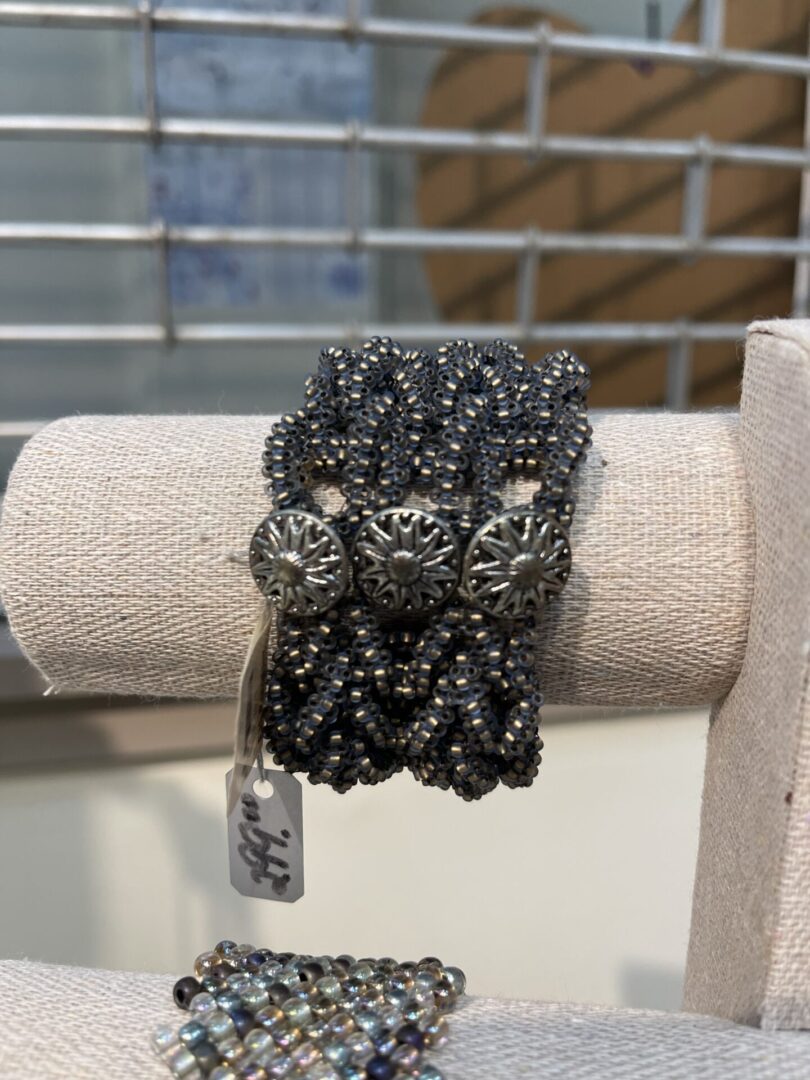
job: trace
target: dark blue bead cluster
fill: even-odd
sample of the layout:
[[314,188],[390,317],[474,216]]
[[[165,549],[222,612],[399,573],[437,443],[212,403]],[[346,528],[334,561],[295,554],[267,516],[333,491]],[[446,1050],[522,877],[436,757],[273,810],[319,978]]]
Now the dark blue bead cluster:
[[174,1002],[190,1016],[179,1028],[161,1027],[152,1036],[152,1046],[176,1078],[219,1080],[266,1080],[299,1077],[315,1080],[393,1080],[410,1076],[413,1080],[442,1080],[442,1074],[424,1058],[425,1051],[442,1047],[449,1037],[446,1015],[465,992],[466,978],[459,968],[443,965],[436,957],[426,957],[417,963],[383,959],[298,955],[224,941],[195,960],[195,975],[182,978],[174,985]]
[[[530,509],[569,527],[575,508],[570,485],[591,441],[586,406],[589,368],[564,350],[529,366],[517,348],[499,340],[481,348],[467,341],[450,342],[435,353],[406,351],[389,339],[375,338],[358,350],[332,348],[322,351],[318,371],[307,380],[304,406],[279,420],[267,441],[263,466],[275,509],[298,509],[318,513],[348,544],[371,515],[410,499],[428,503],[464,545],[482,524],[503,510],[509,480],[528,473],[536,483]],[[395,621],[355,594],[318,618],[280,617],[277,646],[269,669],[264,720],[268,748],[277,764],[344,793],[358,783],[378,783],[407,768],[423,783],[454,791],[466,800],[478,799],[499,784],[527,787],[537,774],[542,744],[538,732],[541,698],[532,669],[538,615],[534,613],[506,622],[471,607],[459,593],[433,614]],[[338,513],[325,514],[317,503],[317,486],[337,482],[346,502]]]

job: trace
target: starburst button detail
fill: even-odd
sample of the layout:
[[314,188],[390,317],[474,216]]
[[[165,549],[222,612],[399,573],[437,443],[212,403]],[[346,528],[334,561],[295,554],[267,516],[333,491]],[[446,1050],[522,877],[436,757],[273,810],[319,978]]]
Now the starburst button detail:
[[328,609],[342,596],[348,585],[348,560],[344,545],[335,531],[318,517],[306,511],[292,510],[278,510],[265,517],[254,534],[250,548],[250,566],[255,581],[262,594],[282,612],[298,615],[313,615]]
[[439,606],[453,593],[459,577],[460,559],[458,544],[452,532],[434,514],[418,509],[396,507],[377,512],[359,530],[356,538],[353,558],[356,584],[371,601],[383,608],[400,612],[419,612]]
[[464,560],[464,586],[471,599],[480,607],[494,615],[505,617],[516,617],[542,609],[549,594],[560,592],[566,584],[571,568],[571,549],[566,531],[553,517],[534,513],[530,510],[508,510],[487,521],[472,538]]

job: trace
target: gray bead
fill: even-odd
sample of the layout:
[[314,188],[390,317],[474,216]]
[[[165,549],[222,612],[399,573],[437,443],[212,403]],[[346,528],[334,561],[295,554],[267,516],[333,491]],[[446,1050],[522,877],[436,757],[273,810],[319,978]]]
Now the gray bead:
[[275,1046],[271,1034],[267,1031],[260,1028],[254,1028],[245,1035],[243,1041],[246,1050],[250,1055],[265,1052],[268,1048]]
[[421,1053],[415,1046],[409,1045],[400,1045],[394,1049],[391,1055],[391,1060],[393,1064],[405,1074],[412,1075],[414,1070],[420,1062],[421,1057]]
[[[208,1033],[208,1037],[216,1044],[224,1039],[232,1037],[235,1033],[235,1028],[230,1016],[219,1008],[203,1016],[203,1022]],[[219,1004],[219,997],[217,1001]]]
[[182,1026],[178,1032],[179,1039],[186,1047],[190,1048],[207,1038],[208,1033],[207,1026],[197,1021],[190,1021]]
[[290,1055],[297,1068],[306,1074],[322,1060],[322,1056],[321,1051],[314,1042],[307,1040],[296,1047]]
[[409,997],[408,993],[402,990],[391,989],[386,992],[384,999],[396,1008],[401,1009],[407,1004]]
[[270,999],[267,990],[254,986],[250,986],[240,992],[242,1004],[245,1008],[254,1013],[269,1004]]
[[196,1059],[191,1051],[184,1046],[179,1045],[169,1050],[164,1056],[164,1060],[169,1068],[173,1076],[180,1078],[197,1078],[200,1074]]
[[336,1014],[328,1023],[328,1029],[335,1039],[340,1040],[344,1039],[350,1034],[358,1028],[353,1017],[346,1012],[343,1011]]
[[347,1046],[342,1042],[336,1040],[327,1042],[323,1046],[323,1054],[326,1060],[336,1067],[341,1068],[349,1063],[351,1055]]
[[177,1032],[173,1028],[166,1026],[161,1026],[154,1031],[151,1037],[151,1044],[156,1053],[162,1055],[179,1044],[179,1040]]
[[290,1024],[295,1027],[302,1028],[312,1020],[312,1011],[308,1003],[299,999],[289,998],[281,1007]]
[[372,1040],[365,1031],[358,1031],[347,1036],[345,1040],[345,1044],[349,1051],[354,1062],[363,1063],[374,1054],[375,1050]]
[[463,971],[459,967],[450,966],[444,968],[444,977],[448,980],[458,996],[464,995],[466,988],[466,977]]
[[354,1019],[357,1026],[362,1031],[373,1038],[382,1030],[383,1024],[378,1013],[365,1007],[356,1013]]
[[228,990],[216,996],[216,1003],[217,1009],[229,1013],[234,1009],[241,1008],[242,1004],[241,997],[238,993],[232,990]]
[[268,1076],[273,1080],[281,1080],[295,1069],[295,1065],[291,1058],[287,1054],[282,1054],[274,1059],[271,1063],[265,1066]]
[[198,1015],[213,1012],[217,1007],[217,1002],[213,995],[206,992],[202,992],[195,995],[192,999],[189,1006],[189,1012]]
[[334,1001],[338,1001],[342,996],[342,990],[340,980],[332,975],[326,975],[318,980],[315,985],[322,995]]

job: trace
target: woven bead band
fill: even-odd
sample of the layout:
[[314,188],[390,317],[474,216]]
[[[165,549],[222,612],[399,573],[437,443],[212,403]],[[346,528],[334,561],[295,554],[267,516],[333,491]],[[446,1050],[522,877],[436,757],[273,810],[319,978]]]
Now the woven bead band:
[[424,1051],[441,1048],[449,1038],[446,1015],[465,992],[466,978],[460,969],[443,965],[436,957],[426,957],[418,963],[399,963],[390,958],[357,960],[349,955],[317,957],[284,953],[224,941],[196,959],[194,975],[179,979],[174,988],[174,1001],[187,1015],[178,1030],[166,1025],[153,1032],[152,1047],[176,1078],[221,1080],[265,1080],[306,1077],[315,1080],[392,1080],[408,1077],[424,1080],[442,1080],[442,1074],[424,1059]]
[[[264,469],[274,509],[257,528],[250,549],[251,569],[260,591],[280,612],[278,641],[267,686],[264,733],[277,764],[344,792],[357,783],[378,783],[406,767],[420,780],[475,800],[501,782],[513,787],[530,785],[540,761],[539,710],[542,699],[531,671],[535,639],[545,602],[564,588],[571,569],[572,481],[591,441],[586,406],[588,367],[563,350],[530,367],[515,347],[498,340],[481,349],[466,340],[447,344],[434,354],[405,350],[388,339],[374,338],[358,350],[324,349],[317,372],[307,380],[304,407],[280,419],[267,441]],[[529,505],[508,508],[503,500],[510,480],[524,473],[538,480]],[[337,482],[346,502],[338,513],[326,513],[316,501],[317,486]]]

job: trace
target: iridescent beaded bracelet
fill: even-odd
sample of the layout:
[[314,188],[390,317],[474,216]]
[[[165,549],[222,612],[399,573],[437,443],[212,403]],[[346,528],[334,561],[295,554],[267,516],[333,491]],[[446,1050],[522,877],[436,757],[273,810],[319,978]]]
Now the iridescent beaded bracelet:
[[[572,482],[591,442],[587,411],[588,367],[566,351],[553,352],[531,367],[515,347],[499,340],[481,348],[468,341],[449,342],[434,353],[404,350],[388,338],[374,338],[358,349],[323,349],[317,372],[307,379],[304,406],[278,420],[266,442],[264,470],[274,508],[258,526],[250,545],[250,565],[261,594],[278,610],[277,645],[267,672],[262,721],[267,747],[277,764],[344,793],[358,783],[377,784],[407,767],[418,780],[475,800],[501,783],[513,788],[531,785],[540,764],[539,710],[543,700],[532,667],[541,614],[549,598],[563,590],[571,569]],[[538,483],[528,505],[506,507],[505,495],[513,478],[529,473]],[[337,484],[345,502],[338,511],[328,511],[316,500],[319,486]]]
[[465,992],[466,978],[460,969],[443,965],[435,956],[401,964],[390,958],[357,960],[349,955],[316,957],[275,952],[223,940],[211,952],[200,955],[195,962],[195,975],[182,978],[174,986],[174,1001],[189,1017],[177,1030],[167,1025],[154,1031],[151,1044],[174,1076],[193,1080],[272,1080],[285,1077],[312,1080],[392,1080],[406,1076],[416,1080],[442,1080],[442,1074],[422,1057],[425,1050],[441,1048],[447,1041],[448,1027],[445,1015]]

